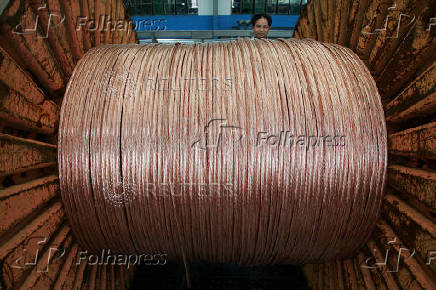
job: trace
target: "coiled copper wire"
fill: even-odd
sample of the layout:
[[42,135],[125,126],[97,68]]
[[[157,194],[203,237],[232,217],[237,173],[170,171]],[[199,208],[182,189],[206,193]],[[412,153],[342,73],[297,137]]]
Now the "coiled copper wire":
[[[68,85],[62,107],[59,134],[59,169],[63,203],[75,236],[83,247],[96,252],[106,248],[116,253],[166,253],[169,259],[199,260],[244,264],[294,263],[319,262],[352,255],[368,238],[377,220],[383,193],[387,159],[386,130],[381,102],[375,83],[366,67],[351,50],[337,45],[321,43],[311,40],[243,40],[221,43],[125,45],[100,46],[89,51],[77,65]],[[325,140],[315,145],[277,145],[272,138],[259,140],[259,136],[278,136],[281,131],[307,140],[311,136],[343,136],[344,145],[333,145]]]

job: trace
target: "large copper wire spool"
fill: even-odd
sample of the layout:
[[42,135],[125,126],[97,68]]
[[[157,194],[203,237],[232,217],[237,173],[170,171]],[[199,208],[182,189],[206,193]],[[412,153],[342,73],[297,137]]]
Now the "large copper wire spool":
[[100,46],[91,50],[79,61],[69,82],[62,106],[59,133],[59,169],[63,203],[74,234],[83,247],[96,252],[106,248],[116,253],[165,253],[169,259],[199,260],[245,264],[299,263],[327,261],[339,257],[349,257],[366,242],[376,222],[382,199],[387,161],[386,127],[380,98],[375,83],[366,67],[351,50],[337,45],[307,40],[243,40],[234,42],[166,45],[161,44]]

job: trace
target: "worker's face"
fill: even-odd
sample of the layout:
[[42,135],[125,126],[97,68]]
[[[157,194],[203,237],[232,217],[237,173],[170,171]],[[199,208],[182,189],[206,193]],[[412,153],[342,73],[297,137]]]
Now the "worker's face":
[[270,28],[270,27],[268,24],[268,23],[267,19],[263,18],[261,18],[257,20],[253,26],[252,31],[253,29],[254,37],[257,38],[263,38],[267,37],[268,32]]

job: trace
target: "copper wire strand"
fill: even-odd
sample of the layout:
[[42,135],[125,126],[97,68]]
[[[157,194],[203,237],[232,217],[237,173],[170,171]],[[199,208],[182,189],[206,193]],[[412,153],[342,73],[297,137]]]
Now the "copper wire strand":
[[[369,142],[364,142],[356,140],[357,146],[356,146],[359,152],[367,151],[367,154],[359,154],[356,159],[357,166],[355,167],[362,176],[360,179],[360,175],[356,175],[356,179],[358,182],[356,189],[360,193],[354,200],[359,203],[356,210],[363,210],[364,208],[362,204],[364,199],[367,192],[371,192],[371,189],[368,190],[367,186],[367,179],[369,167],[361,164],[365,164],[366,159],[371,159],[371,151],[365,148],[371,148],[367,144],[372,144]],[[366,98],[362,98],[362,100],[358,103],[356,103],[355,109],[351,111],[353,111],[355,116],[357,117],[361,116],[361,120],[355,123],[364,123],[359,126],[355,126],[364,131],[371,131],[365,127],[366,123],[371,123],[371,119],[369,122],[364,122],[367,120],[365,104]],[[353,239],[356,239],[363,232],[361,227],[359,225],[359,221],[365,222],[364,221],[366,217],[363,211],[358,213],[360,216],[359,220],[352,220],[353,222],[348,224],[353,226],[353,228],[348,228],[347,233],[351,235],[354,232],[357,237]],[[356,83],[356,85],[352,86],[354,93],[357,89],[361,89],[360,85],[363,83],[355,80],[357,79],[353,77],[353,72],[349,70],[346,74],[348,78],[348,82],[352,83]],[[357,219],[357,213],[355,216],[354,211],[350,218]],[[365,97],[365,94],[357,94],[356,97]],[[338,55],[338,60],[343,59],[343,55]],[[349,63],[348,66],[343,68],[348,69],[352,67]],[[364,137],[368,134],[359,134],[360,136]],[[367,147],[363,147],[362,144],[366,144]],[[365,169],[366,173],[361,174]],[[353,98],[350,103],[355,99]],[[368,158],[362,158],[363,156]]]
[[[245,39],[221,43],[122,45],[107,45],[91,49],[78,63],[69,82],[62,106],[59,130],[59,172],[63,204],[74,234],[83,247],[93,252],[110,249],[114,253],[136,254],[165,253],[169,260],[198,261],[243,264],[266,264],[323,262],[351,255],[366,242],[378,218],[383,194],[387,162],[386,127],[380,98],[375,83],[363,62],[349,49],[333,44],[321,43],[307,39],[252,40]],[[308,137],[344,136],[345,146],[331,146],[324,141],[313,145]],[[293,145],[272,143],[285,133],[294,135]],[[297,135],[306,138],[304,146],[296,145]]]

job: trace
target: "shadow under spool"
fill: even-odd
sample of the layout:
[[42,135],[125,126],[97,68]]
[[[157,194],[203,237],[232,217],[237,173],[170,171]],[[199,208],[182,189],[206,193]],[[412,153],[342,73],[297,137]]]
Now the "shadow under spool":
[[366,242],[377,220],[383,193],[387,159],[386,129],[381,102],[375,83],[366,67],[351,50],[337,45],[320,43],[312,40],[281,39],[277,40],[243,40],[220,43],[183,44],[117,45],[100,46],[89,51],[78,63],[68,85],[62,106],[59,133],[59,170],[63,203],[74,234],[81,246],[96,253],[109,248],[113,253],[134,254],[166,253],[169,259],[246,264],[264,264],[320,262],[351,255]]

